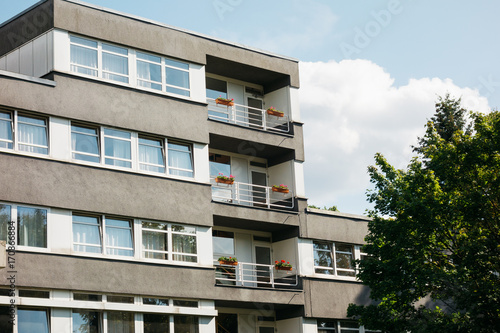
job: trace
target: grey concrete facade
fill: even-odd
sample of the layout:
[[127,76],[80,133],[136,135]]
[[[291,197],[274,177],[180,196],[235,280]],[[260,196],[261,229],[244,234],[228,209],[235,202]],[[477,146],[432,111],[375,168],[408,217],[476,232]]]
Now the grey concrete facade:
[[[52,71],[40,79],[0,73],[0,111],[13,116],[20,113],[55,121],[46,126],[49,132],[64,122],[65,144],[49,136],[49,145],[61,145],[68,157],[36,154],[16,149],[0,148],[0,204],[36,206],[63,210],[68,217],[74,212],[84,215],[108,215],[136,221],[136,228],[144,220],[171,223],[202,229],[197,255],[205,262],[160,262],[144,256],[143,229],[133,231],[134,255],[130,259],[77,253],[71,240],[65,250],[23,248],[17,254],[19,276],[17,288],[64,291],[202,300],[221,307],[247,310],[269,308],[276,321],[294,318],[345,320],[348,303],[369,304],[369,290],[354,279],[317,273],[315,269],[314,240],[351,244],[358,252],[368,231],[369,218],[341,213],[307,208],[307,199],[302,195],[293,197],[294,208],[269,208],[259,202],[236,204],[229,198],[223,202],[214,200],[208,161],[199,162],[198,158],[207,158],[210,150],[225,151],[241,157],[266,159],[256,168],[267,169],[288,161],[291,177],[296,177],[293,163],[305,161],[303,123],[290,119],[290,133],[278,133],[209,119],[208,104],[171,94],[149,92],[124,85],[67,72]],[[298,61],[102,8],[72,0],[46,0],[0,27],[0,56],[51,29],[59,29],[76,34],[186,61],[202,66],[206,72],[262,86],[265,93],[285,87],[299,88]],[[111,167],[102,162],[93,164],[72,160],[72,123],[98,128],[109,127],[133,133],[137,151],[139,136],[180,140],[197,148],[197,170],[208,174],[190,179],[147,173],[139,169],[136,155],[134,170]],[[298,285],[279,287],[260,286],[254,283],[219,284],[217,278],[217,263],[212,264],[210,255],[214,254],[212,230],[219,230],[248,235],[248,251],[256,251],[255,244],[271,248],[282,256],[292,251],[295,259],[292,276],[298,275]],[[22,32],[27,23],[43,18],[49,18],[28,34]],[[0,288],[6,285],[7,270],[0,268]],[[15,42],[4,40],[15,34],[24,37]],[[270,278],[256,273],[255,278]],[[310,264],[305,270],[301,260]],[[274,263],[268,263],[273,273]]]

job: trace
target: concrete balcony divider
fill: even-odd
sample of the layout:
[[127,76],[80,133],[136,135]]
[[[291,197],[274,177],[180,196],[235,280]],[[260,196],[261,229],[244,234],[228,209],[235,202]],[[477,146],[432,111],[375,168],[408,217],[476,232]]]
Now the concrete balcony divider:
[[207,98],[209,119],[215,120],[250,128],[259,129],[266,131],[273,131],[283,133],[290,133],[289,117],[287,115],[279,116],[268,114],[266,110],[238,104],[234,103],[230,106],[216,103],[215,99]]

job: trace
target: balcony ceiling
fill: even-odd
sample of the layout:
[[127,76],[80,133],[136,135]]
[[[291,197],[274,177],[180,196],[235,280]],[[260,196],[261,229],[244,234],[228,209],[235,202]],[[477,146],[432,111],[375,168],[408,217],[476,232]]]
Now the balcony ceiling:
[[210,142],[209,147],[212,149],[216,149],[234,153],[249,155],[264,158],[268,160],[268,166],[272,166],[295,158],[295,153],[292,149],[269,145],[265,145],[261,143],[249,141],[231,137],[218,135],[211,133],[210,136]]
[[290,85],[290,76],[288,75],[252,66],[245,64],[207,55],[206,72],[226,77],[264,86],[264,93],[268,93],[286,86]]

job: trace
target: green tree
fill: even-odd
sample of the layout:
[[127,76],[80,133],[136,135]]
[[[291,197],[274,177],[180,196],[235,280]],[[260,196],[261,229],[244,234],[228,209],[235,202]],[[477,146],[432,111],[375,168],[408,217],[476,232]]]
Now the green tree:
[[366,306],[349,305],[348,315],[368,327],[388,332],[498,332],[500,327],[500,115],[497,110],[488,114],[471,114],[471,128],[466,127],[465,113],[460,106],[460,100],[453,100],[447,96],[436,104],[436,114],[426,126],[426,133],[414,151],[418,153],[405,170],[394,169],[380,153],[375,156],[376,166],[369,167],[369,175],[376,188],[367,195],[374,208],[368,213],[372,217],[364,250],[370,258],[358,262],[359,267],[358,278],[371,288],[371,297],[376,303]]

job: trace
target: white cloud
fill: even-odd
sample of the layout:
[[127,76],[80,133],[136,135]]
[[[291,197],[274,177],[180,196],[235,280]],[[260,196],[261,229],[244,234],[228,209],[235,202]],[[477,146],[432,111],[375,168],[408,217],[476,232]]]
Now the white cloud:
[[430,78],[412,79],[406,85],[398,87],[394,86],[394,79],[378,65],[366,60],[344,60],[340,62],[305,62],[300,64],[301,81],[300,98],[302,120],[305,124],[304,129],[306,158],[305,169],[306,192],[310,204],[330,206],[335,203],[341,211],[361,214],[369,205],[366,201],[365,190],[370,187],[367,166],[373,164],[373,157],[376,152],[380,152],[388,158],[389,162],[399,168],[404,168],[412,157],[411,145],[417,144],[417,137],[423,135],[425,122],[434,114],[436,100],[447,93],[456,98],[461,97],[465,108],[486,113],[490,109],[486,98],[480,96],[478,90],[458,87],[449,79]]

